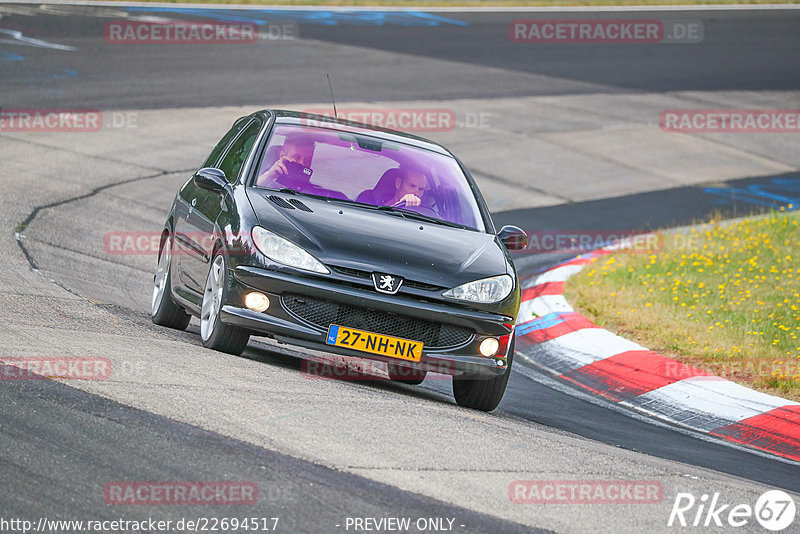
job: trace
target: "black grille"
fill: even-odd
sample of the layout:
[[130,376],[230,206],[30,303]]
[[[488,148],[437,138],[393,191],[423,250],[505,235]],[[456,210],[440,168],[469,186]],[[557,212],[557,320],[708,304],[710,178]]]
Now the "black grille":
[[364,271],[348,268],[343,267],[333,266],[333,269],[338,272],[346,275],[360,278],[371,279],[371,273]]
[[276,195],[271,195],[267,198],[280,207],[286,209],[294,209],[294,207],[281,197]]
[[302,211],[311,212],[313,211],[301,201],[298,199],[289,199],[289,203]]
[[328,301],[293,295],[284,295],[282,299],[284,307],[294,316],[324,329],[328,328],[331,324],[335,324],[401,338],[410,339],[423,342],[426,348],[441,349],[459,346],[469,341],[474,333],[466,328],[375,310],[340,304]]
[[403,285],[407,287],[412,287],[418,289],[429,291],[434,291],[443,290],[443,287],[410,280],[405,280]]

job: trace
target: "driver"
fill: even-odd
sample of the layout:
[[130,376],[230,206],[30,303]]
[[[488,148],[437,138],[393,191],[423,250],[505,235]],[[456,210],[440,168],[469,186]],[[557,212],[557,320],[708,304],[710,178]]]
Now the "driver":
[[315,143],[312,137],[304,135],[295,135],[286,138],[280,152],[279,158],[267,171],[260,174],[257,180],[258,184],[265,187],[273,187],[279,182],[284,185],[293,186],[292,181],[307,182],[311,175],[304,176],[295,176],[296,172],[291,169],[297,164],[309,170],[314,155]]
[[401,176],[395,179],[395,191],[392,197],[390,197],[383,205],[393,206],[402,203],[407,207],[420,206],[426,185],[426,181],[424,173],[417,169],[413,168],[402,170]]

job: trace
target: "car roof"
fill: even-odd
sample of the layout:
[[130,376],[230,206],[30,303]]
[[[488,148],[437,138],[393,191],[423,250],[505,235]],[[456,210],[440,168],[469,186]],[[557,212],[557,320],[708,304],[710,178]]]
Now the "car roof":
[[267,116],[274,116],[277,124],[287,124],[303,126],[317,126],[325,128],[339,129],[350,132],[367,134],[384,140],[403,143],[453,157],[452,153],[444,147],[427,139],[406,133],[353,121],[315,114],[279,109],[267,109],[255,113]]

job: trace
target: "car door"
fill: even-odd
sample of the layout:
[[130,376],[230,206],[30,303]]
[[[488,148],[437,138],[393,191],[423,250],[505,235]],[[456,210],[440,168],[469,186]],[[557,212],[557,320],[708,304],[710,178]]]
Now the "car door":
[[[215,223],[222,210],[226,209],[223,195],[199,188],[191,179],[185,186],[188,204],[185,222],[187,252],[183,258],[183,274],[187,284],[193,291],[202,292],[214,250],[215,241],[214,237]],[[232,184],[236,181],[261,129],[262,121],[253,117],[242,129],[234,141],[229,144],[216,166],[225,173],[227,181]]]
[[[191,262],[197,260],[187,261],[190,254],[200,254],[200,248],[191,234],[188,225],[187,217],[195,209],[197,202],[197,196],[202,190],[196,186],[192,176],[183,186],[179,192],[174,212],[173,227],[175,242],[175,250],[173,256],[173,268],[181,287],[191,289],[194,293],[202,290],[198,281],[191,278]],[[216,145],[201,167],[216,167],[227,147],[249,122],[250,117],[243,117],[234,122],[231,128]],[[194,298],[177,289],[183,296],[199,303],[198,299]]]

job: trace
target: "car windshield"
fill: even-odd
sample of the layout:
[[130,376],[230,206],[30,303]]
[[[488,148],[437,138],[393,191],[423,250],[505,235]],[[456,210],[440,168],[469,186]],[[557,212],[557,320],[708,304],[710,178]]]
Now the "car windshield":
[[392,142],[363,133],[324,128],[289,125],[276,125],[260,164],[255,186],[274,189],[290,189],[299,193],[381,207],[390,211],[399,211],[410,217],[418,216],[482,231],[484,226],[476,198],[455,158],[405,144]]

